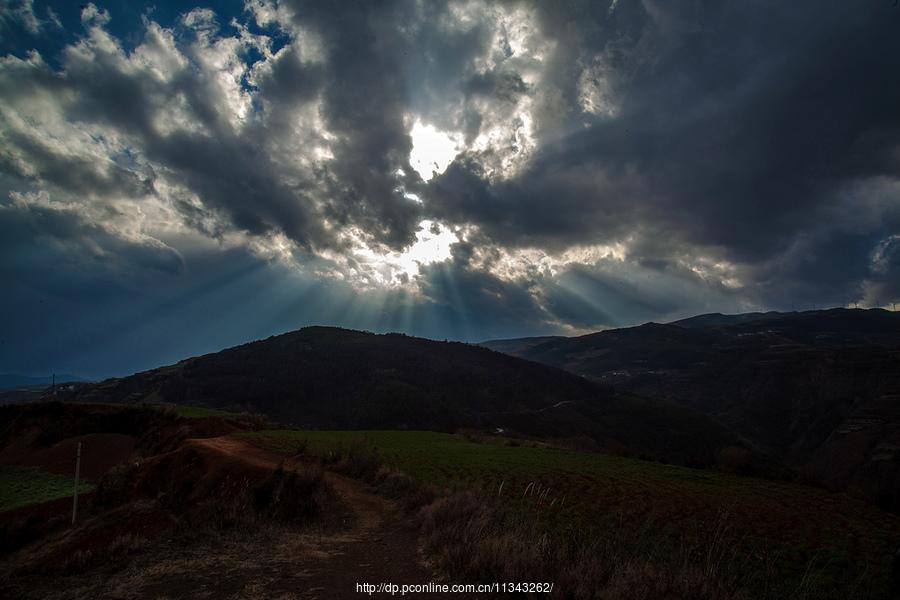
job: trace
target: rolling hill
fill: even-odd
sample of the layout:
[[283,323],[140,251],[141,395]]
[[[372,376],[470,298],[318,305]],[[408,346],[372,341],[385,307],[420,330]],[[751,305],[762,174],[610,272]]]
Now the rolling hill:
[[326,327],[310,327],[127,377],[79,386],[63,398],[84,402],[171,403],[258,412],[280,422],[314,429],[410,429],[449,431],[465,428],[514,432],[533,437],[567,439],[585,445],[682,464],[716,465],[725,449],[730,457],[736,448],[744,458],[741,468],[766,469],[746,443],[703,414],[671,403],[635,397],[556,369],[469,344],[440,342],[396,334],[377,334]]
[[[900,506],[900,314],[879,310],[834,309],[799,313],[771,313],[744,315],[703,315],[670,324],[650,323],[636,327],[606,331],[573,338],[556,339],[515,350],[515,355],[561,368],[621,390],[669,401],[704,413],[792,467],[802,470],[813,479],[839,489],[854,489],[897,511]],[[515,347],[508,339],[501,346]]]

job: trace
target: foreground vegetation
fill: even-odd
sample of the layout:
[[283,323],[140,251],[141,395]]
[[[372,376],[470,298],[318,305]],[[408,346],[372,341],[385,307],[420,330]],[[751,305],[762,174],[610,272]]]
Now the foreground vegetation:
[[[1,512],[71,496],[74,490],[74,479],[70,477],[48,473],[35,468],[11,466],[0,466],[0,512]],[[79,485],[79,493],[87,493],[94,489],[94,485],[82,481]]]
[[[77,528],[69,531],[67,512],[0,518],[0,555],[11,556],[0,568],[0,596],[43,598],[55,582],[50,575],[64,573],[85,587],[59,597],[85,597],[106,589],[98,575],[127,568],[129,581],[150,596],[202,590],[213,573],[239,571],[243,554],[267,554],[273,544],[294,548],[232,580],[218,581],[221,594],[258,583],[261,573],[285,572],[286,560],[318,571],[321,578],[344,578],[364,562],[371,577],[385,577],[393,567],[370,561],[368,557],[406,548],[412,565],[422,544],[431,566],[454,582],[542,581],[555,583],[553,597],[622,600],[669,598],[732,600],[756,598],[894,598],[891,558],[900,540],[900,519],[852,497],[805,486],[558,447],[547,443],[475,433],[447,434],[417,431],[328,431],[260,430],[234,424],[233,418],[171,406],[126,407],[53,404],[18,407],[0,440],[15,441],[21,433],[40,428],[42,448],[90,432],[141,434],[133,455],[122,453],[122,461],[103,474]],[[36,469],[17,468],[0,471],[4,507],[12,490],[19,490],[21,506],[47,500],[26,485],[49,477]],[[334,557],[352,553],[344,563],[305,559],[321,538],[295,535],[312,529],[333,535]],[[188,552],[204,563],[199,576],[185,570],[179,583],[157,574],[171,568],[169,556]],[[377,519],[369,513],[377,508],[385,526],[346,543],[344,532],[359,517],[369,528]],[[396,502],[373,498],[367,487],[331,471],[365,481]],[[71,495],[72,481],[66,477],[48,476],[58,482],[59,498]],[[217,545],[239,545],[224,564]],[[285,580],[268,590],[297,589],[298,582]],[[260,528],[267,529],[273,541],[245,535]]]
[[245,433],[241,436],[262,447],[287,454],[306,453],[334,462],[341,458],[370,469],[379,461],[436,490],[441,498],[421,511],[427,546],[449,572],[492,579],[542,572],[574,584],[596,579],[604,585],[631,588],[654,572],[654,579],[669,590],[648,590],[649,597],[665,592],[681,596],[720,597],[884,597],[891,586],[891,557],[900,538],[900,519],[853,498],[810,487],[691,469],[501,438],[398,431],[307,431],[274,430]]

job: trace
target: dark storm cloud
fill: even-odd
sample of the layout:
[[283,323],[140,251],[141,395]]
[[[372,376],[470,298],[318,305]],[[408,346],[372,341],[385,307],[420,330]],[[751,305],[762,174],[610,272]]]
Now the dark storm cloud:
[[313,63],[305,63],[302,51],[293,48],[282,52],[271,59],[272,65],[271,69],[256,78],[255,83],[261,96],[265,98],[267,115],[271,119],[275,119],[280,126],[289,126],[288,120],[297,103],[304,104],[314,100],[327,78],[327,73],[324,65]]
[[64,279],[78,279],[79,274],[132,277],[139,270],[152,270],[171,275],[177,275],[184,271],[184,261],[177,251],[154,239],[137,239],[130,241],[105,229],[71,208],[54,206],[38,201],[0,202],[0,254],[6,258],[0,265],[0,272],[5,279],[21,282],[34,277],[34,285],[54,286],[59,277],[47,278],[39,272],[45,261],[65,265],[73,272]]
[[339,137],[334,151],[336,163],[331,182],[327,215],[339,223],[356,223],[376,241],[394,248],[402,248],[413,241],[415,228],[420,218],[419,209],[398,191],[401,181],[396,172],[402,167],[407,167],[411,144],[404,121],[406,86],[402,73],[402,58],[408,47],[401,32],[403,25],[410,21],[409,5],[377,5],[364,2],[337,12],[331,2],[320,5],[304,4],[295,8],[298,20],[304,24],[309,23],[322,38],[327,56],[328,79],[324,86],[323,116],[330,130]]
[[583,163],[570,167],[564,163],[549,165],[539,171],[530,170],[515,179],[490,183],[477,157],[463,157],[457,159],[445,172],[431,183],[428,194],[437,217],[453,222],[476,223],[494,240],[504,246],[563,248],[573,244],[614,239],[641,226],[646,208],[642,203],[652,191],[629,173],[607,174],[601,164],[593,163],[589,166]]
[[[24,178],[59,187],[75,194],[104,196],[116,194],[135,196],[148,193],[149,187],[147,179],[129,169],[112,164],[104,165],[86,157],[58,153],[37,139],[17,133],[9,133],[6,138],[9,143],[17,148],[18,154],[15,158],[8,154],[0,153],[0,166],[5,172],[18,175]],[[23,172],[17,159],[24,160],[33,170]]]
[[[799,233],[818,229],[816,207],[835,203],[838,191],[863,179],[900,176],[897,150],[900,140],[900,79],[894,76],[900,55],[899,12],[886,3],[828,5],[801,3],[620,3],[613,13],[541,4],[541,27],[560,44],[552,61],[575,65],[596,53],[609,56],[610,86],[618,91],[616,113],[575,126],[583,116],[572,111],[571,133],[543,146],[524,172],[514,180],[489,184],[479,169],[477,156],[453,165],[431,187],[436,213],[449,220],[477,223],[501,244],[550,246],[624,237],[630,232],[648,230],[734,261],[752,265],[763,263],[789,248]],[[570,103],[574,103],[575,72],[564,67],[552,75]],[[832,278],[824,264],[817,275],[840,286],[840,276]],[[872,249],[848,248],[860,260]]]

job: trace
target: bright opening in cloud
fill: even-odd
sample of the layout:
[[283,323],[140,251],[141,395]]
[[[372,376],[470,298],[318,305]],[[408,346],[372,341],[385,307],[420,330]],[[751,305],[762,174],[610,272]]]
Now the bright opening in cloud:
[[426,125],[417,120],[410,132],[413,146],[410,155],[410,164],[419,174],[423,180],[428,181],[437,174],[442,173],[449,165],[460,151],[459,137],[437,129],[432,125]]
[[417,241],[404,252],[400,254],[398,261],[402,269],[411,275],[418,273],[418,265],[425,265],[445,260],[451,257],[450,246],[459,241],[458,236],[449,229],[429,220],[423,220],[420,224],[421,229],[416,233]]
[[381,285],[394,286],[407,284],[419,273],[421,266],[445,260],[451,257],[451,245],[460,241],[460,237],[450,229],[430,220],[424,220],[419,223],[420,228],[416,234],[416,241],[403,252],[393,252],[386,254],[377,254],[365,246],[356,251],[356,258],[369,267],[366,270],[370,278]]

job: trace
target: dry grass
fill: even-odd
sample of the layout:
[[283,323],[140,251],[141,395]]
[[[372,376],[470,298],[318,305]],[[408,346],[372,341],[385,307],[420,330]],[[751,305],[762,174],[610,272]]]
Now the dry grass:
[[[757,568],[758,560],[751,561],[730,534],[728,513],[721,514],[717,526],[684,536],[675,544],[659,545],[655,537],[624,527],[617,530],[550,530],[540,527],[519,511],[511,510],[497,499],[464,492],[437,499],[419,512],[424,548],[439,569],[454,579],[470,581],[537,581],[554,582],[553,597],[570,599],[643,600],[659,599],[738,600],[753,598],[857,598],[880,597],[879,591],[870,589],[871,581],[862,578],[850,587],[834,587],[827,581],[804,577],[798,581],[779,580],[772,576],[772,565]],[[767,561],[778,561],[776,555]]]
[[311,522],[317,518],[334,496],[324,477],[324,473],[322,467],[310,467],[300,470],[295,469],[286,471],[282,465],[265,481],[253,490],[253,502],[256,513],[284,521],[299,521],[305,523]]
[[265,519],[252,526],[247,523],[227,529],[209,532],[204,538],[178,533],[160,539],[148,540],[122,538],[115,542],[117,553],[107,555],[105,559],[98,553],[73,556],[64,580],[35,573],[6,581],[0,574],[0,597],[27,600],[73,600],[87,598],[115,598],[124,600],[150,598],[247,599],[279,598],[284,599],[306,597],[291,592],[300,565],[306,560],[314,560],[319,544],[316,526],[300,528],[292,524]]
[[[594,453],[568,451],[550,447],[508,446],[500,439],[472,434],[456,435],[408,431],[279,431],[249,433],[240,436],[273,451],[289,451],[298,439],[305,440],[310,456],[326,456],[338,449],[366,442],[374,448],[353,450],[359,456],[379,455],[390,467],[439,490],[441,495],[468,490],[501,506],[510,526],[547,533],[577,547],[607,544],[617,556],[655,567],[707,575],[714,574],[728,589],[751,590],[753,597],[864,598],[891,598],[892,566],[900,525],[896,517],[851,497],[805,486],[661,464]],[[411,504],[427,504],[427,496]],[[389,497],[399,496],[394,488]]]
[[[27,548],[0,564],[0,597],[55,599],[95,597],[136,598],[181,597],[204,598],[292,598],[291,592],[285,589],[296,575],[297,560],[313,556],[322,533],[334,527],[330,515],[335,514],[337,501],[320,467],[296,470],[278,469],[258,485],[210,498],[178,515],[176,528],[148,537],[126,531],[98,544],[97,529],[85,532],[92,541],[89,548],[78,541],[78,530],[62,532],[59,538],[48,538],[41,543],[48,547],[71,547],[71,552],[54,552],[52,561],[32,561],[44,555]],[[109,514],[129,513],[135,502],[127,502],[86,519],[84,526],[110,523]],[[155,501],[141,501],[151,509],[171,511],[176,507]],[[65,576],[66,586],[59,586],[60,575]]]
[[[736,571],[738,556],[726,544],[726,517],[714,531],[691,535],[676,556],[666,555],[652,556],[646,551],[653,543],[634,544],[633,531],[623,529],[614,536],[598,537],[591,532],[551,531],[539,528],[523,511],[507,507],[500,500],[469,492],[440,496],[437,489],[383,464],[376,448],[362,440],[331,448],[319,456],[330,469],[370,483],[382,494],[398,501],[407,512],[415,514],[421,529],[424,550],[439,569],[450,577],[468,581],[553,581],[556,597],[576,599],[601,597],[613,600],[648,600],[660,598],[688,598],[700,600],[740,600],[751,597],[741,587]],[[532,485],[523,492],[537,507],[559,501],[549,488]]]
[[619,544],[616,539],[543,532],[517,516],[468,492],[439,499],[424,509],[419,514],[426,549],[436,560],[438,566],[452,576],[480,581],[554,581],[554,597],[578,599],[605,598],[612,600],[647,600],[659,598],[686,598],[712,600],[731,600],[746,597],[727,573],[727,565],[720,561],[693,561],[691,556],[664,559],[637,555]]
[[[38,547],[25,547],[4,565],[7,575],[26,574],[33,575],[60,573],[69,575],[81,573],[102,565],[121,564],[121,559],[142,550],[149,543],[148,538],[132,531],[149,531],[152,538],[175,536],[185,546],[216,538],[223,532],[234,531],[245,534],[273,527],[285,527],[299,531],[316,522],[330,508],[332,513],[337,500],[320,466],[294,470],[276,469],[265,479],[253,486],[243,479],[240,485],[226,487],[216,486],[210,489],[210,495],[188,505],[164,495],[151,500],[124,497],[137,465],[118,470],[103,481],[99,502],[76,530],[58,529],[55,533],[45,535]],[[30,521],[21,525],[27,529],[35,526]],[[170,524],[161,529],[157,524],[162,521]],[[176,530],[165,533],[175,522]],[[36,536],[28,536],[24,541],[32,541]]]

